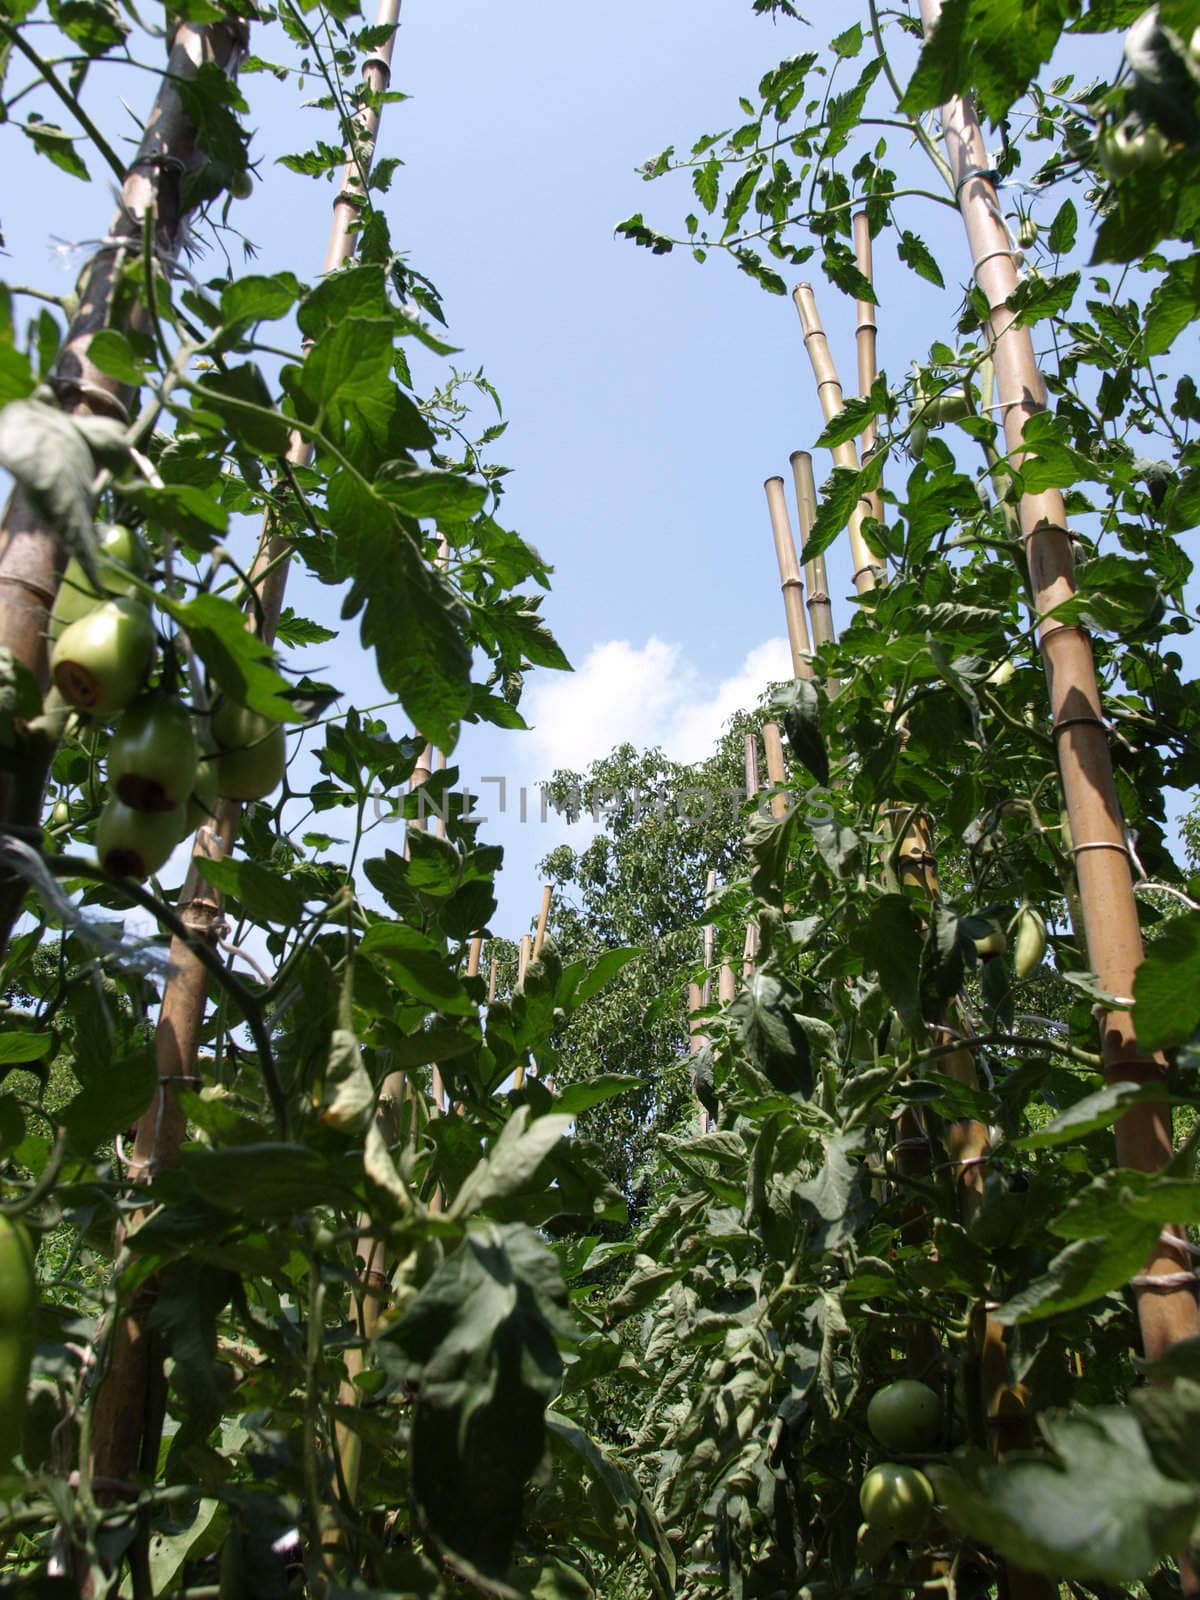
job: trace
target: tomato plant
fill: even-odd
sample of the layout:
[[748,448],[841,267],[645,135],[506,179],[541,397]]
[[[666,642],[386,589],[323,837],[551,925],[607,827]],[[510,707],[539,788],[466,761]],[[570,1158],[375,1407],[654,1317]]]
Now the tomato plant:
[[[657,754],[618,750],[591,774],[624,787],[607,834],[551,859],[567,900],[534,960],[492,935],[499,851],[461,811],[428,828],[416,789],[445,800],[464,723],[516,728],[525,674],[567,665],[538,609],[549,568],[508,522],[485,377],[417,378],[447,353],[441,301],[379,209],[391,168],[372,167],[396,14],[371,24],[356,7],[184,7],[163,43],[133,8],[16,6],[0,22],[2,128],[54,162],[111,169],[122,203],[74,301],[0,296],[0,458],[17,485],[0,546],[0,907],[4,946],[0,1199],[30,1219],[43,1285],[29,1364],[30,1251],[0,1304],[0,1374],[10,1446],[0,1518],[4,1586],[46,1600],[72,1593],[626,1597],[918,1595],[1170,1594],[1184,1588],[1200,1490],[1186,1442],[1200,1420],[1189,1230],[1200,1217],[1186,1136],[1168,1168],[1125,1160],[1134,1132],[1193,1128],[1200,1029],[1196,887],[1175,857],[1162,792],[1195,788],[1200,701],[1181,652],[1194,623],[1186,539],[1200,514],[1197,387],[1177,348],[1198,316],[1192,199],[1200,142],[1184,0],[1107,36],[1112,82],[1049,74],[1064,8],[1034,8],[1017,31],[971,0],[940,30],[867,4],[823,48],[786,56],[710,135],[647,163],[645,178],[691,185],[678,239],[631,216],[620,232],[654,252],[723,256],[774,295],[786,269],[823,273],[831,347],[845,342],[852,303],[902,350],[842,411],[812,402],[808,447],[839,452],[805,524],[808,562],[856,525],[869,559],[836,622],[702,769],[728,789],[767,711],[787,738],[791,769],[776,800],[685,832],[628,796],[665,801],[691,774]],[[231,198],[246,194],[263,69],[283,93],[315,76],[323,131],[283,161],[292,174],[342,179],[327,270],[225,271]],[[336,588],[387,703],[306,676],[301,650],[331,641],[312,596]],[[159,91],[132,159],[87,95],[104,68],[128,58]],[[939,336],[923,351],[865,274],[862,238],[938,304]],[[1099,858],[1125,863],[1124,932],[1150,946],[1127,991],[1110,983]],[[1138,174],[1107,181],[1102,129],[1146,130]],[[1073,755],[1114,734],[1091,790],[1068,784]],[[990,248],[969,261],[955,212],[980,201]],[[141,887],[200,824],[183,883]],[[962,91],[994,125],[982,160]],[[25,1227],[4,1212],[0,1270]],[[1042,366],[1000,360],[1019,333]],[[784,27],[796,8],[758,1]]]

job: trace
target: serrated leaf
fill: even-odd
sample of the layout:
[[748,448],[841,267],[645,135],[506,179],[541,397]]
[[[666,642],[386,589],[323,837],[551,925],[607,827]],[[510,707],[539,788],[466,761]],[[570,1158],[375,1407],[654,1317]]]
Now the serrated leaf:
[[545,1450],[544,1411],[557,1392],[562,1370],[556,1339],[571,1332],[566,1293],[557,1260],[528,1227],[490,1225],[473,1233],[443,1261],[398,1322],[378,1344],[380,1359],[414,1393],[410,1449],[412,1490],[422,1518],[438,1546],[489,1593],[512,1593],[505,1581],[525,1505],[525,1486]]
[[1121,1407],[1045,1414],[1040,1423],[1054,1457],[1028,1456],[981,1469],[973,1484],[948,1468],[933,1469],[934,1484],[954,1526],[985,1543],[1027,1571],[1049,1573],[1056,1579],[1096,1580],[1123,1585],[1148,1575],[1164,1554],[1186,1547],[1200,1504],[1198,1488],[1163,1475],[1152,1457],[1133,1413]]
[[245,613],[233,602],[216,595],[201,594],[183,603],[159,592],[155,603],[186,630],[191,644],[223,692],[239,704],[276,721],[303,720],[286,696],[289,685],[274,667],[272,649],[246,627]]
[[1148,1101],[1164,1101],[1169,1098],[1163,1086],[1118,1080],[1081,1099],[1035,1132],[1014,1141],[1015,1147],[1023,1149],[1039,1149],[1077,1142],[1088,1135],[1117,1121],[1130,1105]]
[[496,1143],[465,1181],[454,1199],[448,1215],[459,1221],[529,1187],[545,1160],[561,1142],[571,1125],[572,1116],[556,1113],[532,1119],[529,1106],[520,1106],[506,1122]]

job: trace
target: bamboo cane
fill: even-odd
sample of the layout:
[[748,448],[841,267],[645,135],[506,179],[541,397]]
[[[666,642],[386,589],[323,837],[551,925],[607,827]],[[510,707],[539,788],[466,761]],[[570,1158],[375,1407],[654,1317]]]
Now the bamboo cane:
[[[444,793],[440,797],[440,804],[436,810],[434,828],[435,836],[445,840],[447,833],[446,799]],[[438,750],[436,757],[436,770],[439,774],[445,772],[447,761],[445,751]]]
[[[876,343],[877,339],[876,308],[874,302],[859,298],[857,303],[856,342],[859,397],[870,395],[877,376]],[[872,244],[868,216],[864,210],[854,214],[852,226],[857,267],[870,284],[873,280]],[[862,436],[861,456],[864,464],[874,452],[877,439],[877,421],[873,415],[865,425]],[[870,514],[876,521],[883,521],[882,495],[876,490],[870,493]]]
[[782,477],[771,476],[764,483],[774,540],[794,675],[799,678],[812,678],[811,647],[805,613],[804,589],[788,514]]
[[[127,425],[135,388],[114,379],[93,364],[88,353],[94,335],[109,326],[114,287],[144,251],[146,219],[152,218],[155,257],[170,264],[181,249],[190,215],[179,208],[181,176],[203,158],[178,88],[210,64],[234,77],[249,40],[245,22],[232,20],[200,25],[179,21],[171,39],[166,69],[138,148],[126,174],[108,236],[81,275],[77,308],[48,384],[63,411],[81,417],[107,418]],[[31,673],[44,692],[49,681],[48,624],[66,558],[53,531],[18,486],[9,498],[0,535],[0,640]],[[0,821],[15,829],[34,829],[40,819],[46,778],[66,719],[63,708],[50,705],[24,733],[14,769],[0,774]],[[0,875],[0,957],[4,952],[25,896],[25,881],[14,874]],[[139,307],[130,320],[135,329],[148,330],[148,314]]]
[[[807,604],[809,612],[811,637],[817,647],[836,640],[824,555],[817,555],[805,563],[805,577],[808,589]],[[794,451],[789,458],[793,473],[802,548],[807,542],[817,516],[817,498],[810,452]]]
[[468,948],[468,959],[466,971],[466,977],[476,977],[479,973],[482,949],[482,935],[476,935],[471,938]]
[[761,786],[758,755],[758,739],[756,734],[749,732],[744,735],[744,765],[746,798],[751,800],[757,795]]
[[[433,773],[434,752],[431,743],[426,743],[419,756],[409,780],[409,794],[417,794],[430,780]],[[408,820],[407,826],[422,832],[428,831],[428,822],[424,806],[419,803],[416,816]],[[406,843],[404,854],[407,859],[408,851]]]
[[[523,986],[531,955],[532,940],[530,935],[524,933],[519,940],[518,952],[517,989]],[[523,1061],[518,1063],[514,1072],[513,1083],[514,1091],[522,1090],[526,1075],[525,1065]]]
[[[1104,991],[1130,997],[1143,951],[1129,860],[1090,639],[1082,627],[1053,620],[1052,611],[1075,594],[1074,562],[1061,491],[1050,489],[1021,496],[1020,519],[1057,746],[1062,785],[1068,809],[1090,962]],[[1045,409],[1045,392],[1029,328],[1019,325],[1006,303],[1019,284],[1011,244],[993,183],[985,142],[972,102],[956,97],[941,109],[946,148],[974,264],[974,276],[989,305],[993,357],[1008,452],[1019,468],[1026,420]],[[1194,1287],[1177,1279],[1186,1264],[1182,1248],[1160,1242],[1133,1283],[1145,1356],[1153,1360],[1173,1344],[1200,1331]],[[1172,1154],[1171,1113],[1159,1103],[1131,1107],[1116,1125],[1116,1155],[1120,1166],[1150,1172],[1162,1166]],[[1106,1074],[1113,1080],[1155,1081],[1165,1076],[1165,1064],[1139,1048],[1130,1011],[1118,1006],[1104,1014],[1101,1029]],[[940,14],[940,0],[920,0],[925,32],[932,31]]]
[[[701,1053],[707,1042],[707,1037],[703,1031],[703,1021],[697,1014],[705,1004],[702,986],[689,981],[688,994],[689,1054],[694,1057]],[[697,1102],[699,1121],[699,1133],[702,1135],[708,1131],[708,1119],[706,1110],[697,1097]],[[695,1080],[693,1076],[693,1088],[695,1091]]]
[[[207,997],[207,973],[188,943],[173,938],[168,956],[174,972],[165,987],[156,1037],[159,1088],[150,1110],[139,1120],[126,1176],[132,1184],[146,1183],[158,1170],[175,1165],[186,1126],[174,1088],[192,1080]],[[93,1474],[127,1481],[137,1460],[151,1372],[146,1319],[153,1298],[145,1294],[114,1327],[107,1369],[96,1393],[92,1420]],[[357,236],[352,227],[359,215],[363,194],[362,176],[372,164],[383,94],[387,87],[400,0],[380,0],[376,26],[392,30],[366,61],[362,73],[373,95],[361,118],[333,207],[333,222],[323,270],[326,275],[344,265],[354,254]],[[191,932],[215,945],[221,920],[222,898],[205,882],[195,863],[207,859],[222,859],[232,851],[242,811],[237,802],[220,801],[211,825],[197,832],[192,865],[179,896],[178,913]],[[251,578],[257,582],[261,637],[272,643],[282,607],[288,572],[286,541],[265,528]],[[363,1324],[375,1320],[375,1294],[386,1287],[380,1246],[374,1246],[364,1266]],[[305,465],[312,457],[312,445],[298,434],[292,434],[287,456],[292,465]],[[171,61],[190,31],[184,23],[177,31]]]
[[[744,735],[744,762],[745,784],[747,799],[754,799],[759,793],[761,786],[759,767],[758,736],[749,732]],[[747,925],[745,933],[742,962],[743,981],[748,981],[755,969],[758,950],[758,927],[752,922]]]
[[788,813],[788,795],[782,791],[786,788],[787,779],[783,748],[778,724],[766,721],[762,726],[762,732],[769,783],[774,791],[770,803],[772,816],[781,821]]
[[535,933],[532,949],[532,959],[537,961],[540,957],[545,938],[553,891],[553,884],[548,882],[543,885],[543,896]]
[[488,990],[488,1001],[489,1005],[494,1002],[496,995],[498,972],[498,958],[494,957],[490,959]]
[[[704,960],[706,975],[702,990],[702,1001],[706,1006],[712,1003],[712,986],[711,971],[714,965],[715,943],[715,925],[708,921],[704,926],[703,940]],[[715,897],[717,877],[715,869],[710,869],[706,876],[705,899],[706,909],[711,907]]]
[[[811,284],[802,283],[794,289],[793,297],[801,322],[804,341],[817,385],[818,396],[826,422],[832,421],[844,408],[843,392],[821,322]],[[850,516],[848,528],[854,571],[853,579],[857,591],[861,594],[876,588],[878,576],[884,575],[882,565],[870,550],[862,533],[862,523],[874,513],[870,496],[862,496]],[[832,449],[835,464],[854,471],[859,469],[858,450],[852,441],[846,441]]]

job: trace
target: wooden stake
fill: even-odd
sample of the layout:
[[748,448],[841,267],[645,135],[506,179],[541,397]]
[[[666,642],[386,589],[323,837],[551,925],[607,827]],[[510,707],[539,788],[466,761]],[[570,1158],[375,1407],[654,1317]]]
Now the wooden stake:
[[[427,784],[432,776],[434,751],[431,743],[426,743],[420,754],[412,772],[409,783],[409,794],[415,794]],[[427,817],[420,807],[416,816],[409,820],[407,826],[421,832],[427,831]],[[408,852],[407,845],[404,853],[407,859]]]
[[[168,954],[173,973],[165,988],[155,1040],[159,1087],[152,1105],[137,1123],[126,1179],[136,1185],[175,1165],[186,1126],[175,1088],[193,1078],[207,998],[207,973],[188,943],[172,938]],[[92,1473],[99,1478],[128,1480],[138,1459],[152,1371],[145,1321],[155,1298],[151,1292],[115,1324],[107,1372],[96,1393],[92,1427]],[[364,63],[363,74],[373,96],[356,129],[355,146],[333,206],[333,221],[324,266],[326,275],[349,262],[355,252],[362,197],[362,176],[372,165],[383,93],[387,89],[400,0],[380,0],[375,26],[392,29]],[[242,809],[236,802],[221,800],[211,824],[197,832],[192,865],[178,899],[178,914],[191,932],[215,946],[222,918],[222,900],[199,873],[198,861],[225,858],[233,851]],[[261,638],[273,643],[286,588],[289,544],[266,524],[251,575],[258,589]],[[373,1329],[382,1296],[386,1291],[382,1247],[371,1243],[363,1267],[362,1327],[368,1335]],[[313,452],[307,440],[293,433],[286,456],[293,465],[306,465]],[[194,35],[207,31],[179,25],[171,55],[194,48]],[[349,1352],[348,1381],[361,1366],[361,1352]],[[357,1476],[356,1441],[349,1466],[348,1484]],[[196,68],[180,58],[180,73],[188,77]],[[163,91],[178,101],[173,78]]]
[[[171,262],[179,253],[191,216],[178,208],[180,177],[203,161],[179,88],[211,65],[233,78],[248,44],[247,25],[241,20],[202,24],[176,21],[165,72],[138,148],[127,171],[105,242],[87,265],[78,283],[78,305],[46,386],[65,412],[81,418],[108,418],[127,426],[136,388],[117,381],[91,362],[89,351],[95,335],[109,327],[114,287],[137,266],[144,248],[146,218],[153,218],[153,244],[158,259]],[[67,557],[53,530],[18,486],[9,497],[0,534],[0,641],[30,673],[44,693],[49,682],[48,623]],[[12,827],[34,829],[40,821],[46,778],[65,723],[65,706],[53,710],[49,702],[32,729],[23,729],[12,768],[0,774],[0,822]],[[2,956],[26,895],[26,881],[16,874],[0,875],[0,952]],[[148,333],[146,313],[140,309],[130,320],[136,330]]]
[[758,738],[756,734],[749,732],[744,735],[744,765],[746,796],[748,800],[755,798],[761,787],[758,756]]
[[762,731],[769,785],[777,792],[772,794],[770,804],[773,817],[780,820],[788,814],[788,794],[779,791],[786,787],[787,779],[783,748],[778,724],[766,721],[762,727]]
[[[803,282],[795,289],[793,297],[801,322],[805,345],[817,384],[818,395],[826,422],[830,421],[844,409],[843,393],[820,319],[811,285]],[[874,514],[869,495],[859,499],[849,521],[849,536],[854,568],[854,584],[860,594],[875,589],[878,577],[883,575],[883,566],[870,550],[862,534],[862,525],[865,518]],[[834,463],[854,471],[859,471],[858,453],[853,441],[846,441],[832,449]]]
[[[1083,628],[1053,620],[1052,611],[1075,594],[1074,559],[1060,490],[1022,495],[1020,517],[1040,643],[1047,676],[1063,788],[1068,809],[1090,963],[1104,991],[1130,997],[1143,949],[1128,854],[1090,641]],[[1011,244],[992,180],[986,144],[972,102],[956,97],[942,108],[947,153],[974,263],[975,279],[989,306],[993,356],[1008,453],[1020,467],[1025,422],[1045,409],[1045,392],[1029,328],[1018,324],[1007,304],[1019,284]],[[1155,1288],[1153,1278],[1169,1279],[1190,1265],[1182,1248],[1160,1242],[1133,1283],[1145,1356],[1153,1360],[1178,1341],[1200,1333],[1194,1288],[1190,1284]],[[1161,1104],[1132,1107],[1115,1126],[1118,1165],[1146,1172],[1158,1171],[1172,1153],[1170,1112]],[[1130,1011],[1119,1006],[1104,1013],[1101,1029],[1106,1072],[1110,1080],[1159,1081],[1165,1076],[1165,1063],[1139,1048]],[[920,0],[926,34],[934,28],[940,14],[940,0]]]
[[471,938],[468,948],[468,959],[466,971],[466,977],[474,977],[479,975],[482,947],[482,935],[476,935]]
[[548,882],[543,885],[543,896],[535,933],[532,950],[532,958],[537,961],[540,957],[545,938],[553,891],[553,884]]
[[688,990],[689,1038],[689,1052],[693,1055],[700,1053],[705,1041],[702,1031],[702,1020],[696,1015],[703,1005],[702,987],[694,983],[689,983]]
[[[704,963],[706,974],[702,991],[702,1001],[705,1006],[712,1004],[712,982],[711,973],[714,963],[715,939],[715,926],[710,922],[705,924],[703,933]],[[710,869],[706,877],[705,900],[706,908],[710,908],[715,897],[717,878],[716,869]]]
[[[517,989],[523,986],[531,955],[532,940],[530,934],[521,935],[518,946],[518,958]],[[524,1061],[518,1063],[514,1072],[513,1089],[520,1090],[523,1086],[526,1074]]]
[[[440,798],[440,803],[435,815],[434,831],[437,837],[445,840],[447,832],[446,799],[444,791]],[[436,772],[441,773],[445,772],[447,761],[445,751],[438,750],[436,757]]]
[[805,614],[804,589],[788,514],[782,477],[772,476],[764,482],[777,559],[794,675],[799,678],[812,678],[811,647]]
[[[744,736],[744,767],[747,798],[752,799],[757,796],[761,788],[758,753],[758,735],[747,732]],[[758,949],[758,927],[751,922],[746,929],[744,941],[742,970],[743,980],[748,980],[754,973]]]
[[[871,393],[877,374],[876,350],[877,328],[875,320],[877,307],[872,301],[857,299],[856,342],[859,396],[865,398]],[[868,216],[864,210],[854,215],[852,224],[857,267],[869,283],[873,283],[872,244]],[[877,420],[873,415],[863,429],[861,455],[864,462],[874,453],[877,437]],[[871,515],[876,521],[883,521],[882,495],[877,490],[870,493]]]
[[496,994],[498,971],[498,958],[492,957],[490,963],[488,989],[488,1003],[491,1004],[496,999]]
[[[811,625],[811,636],[817,647],[836,640],[824,555],[819,555],[804,564],[808,591],[807,603]],[[817,516],[817,497],[810,452],[794,451],[789,458],[793,473],[802,546],[807,543]]]

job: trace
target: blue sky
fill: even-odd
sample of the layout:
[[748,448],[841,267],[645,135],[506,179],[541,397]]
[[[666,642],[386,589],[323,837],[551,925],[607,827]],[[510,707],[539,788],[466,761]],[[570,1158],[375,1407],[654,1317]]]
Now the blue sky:
[[[512,469],[501,513],[557,567],[545,614],[578,671],[532,679],[526,714],[537,726],[529,736],[468,729],[456,757],[472,789],[485,774],[506,774],[511,794],[562,764],[586,762],[623,737],[695,759],[708,747],[726,716],[787,670],[782,615],[762,479],[787,472],[789,451],[811,446],[822,425],[792,301],[766,296],[723,259],[698,268],[685,251],[660,259],[613,237],[613,224],[635,210],[673,229],[691,202],[682,179],[645,185],[635,169],[658,149],[740,121],[735,100],[783,57],[823,45],[834,25],[814,6],[815,28],[753,17],[747,0],[613,0],[602,8],[475,0],[405,0],[392,83],[413,98],[385,110],[380,152],[403,158],[386,203],[395,240],[442,290],[462,368],[482,366],[501,394],[510,431],[493,449]],[[257,269],[316,275],[324,251],[331,191],[278,168],[275,157],[331,129],[297,107],[295,90],[260,74],[244,79],[260,179],[253,197],[230,214],[258,247]],[[85,243],[105,229],[112,195],[54,172],[6,128],[5,277],[58,289],[70,288],[83,253],[59,251],[54,239]],[[880,363],[895,379],[947,329],[968,270],[961,225],[950,211],[927,206],[913,216],[949,270],[945,296],[921,283],[880,245]],[[486,832],[507,848],[498,931],[520,932],[540,900],[535,861],[559,836],[547,825],[494,815]],[[97,68],[90,102],[110,134],[133,131],[117,93],[143,111],[152,85],[146,76]],[[848,391],[853,383],[853,303],[817,283],[828,333]],[[362,701],[362,659],[350,637],[311,660]],[[848,561],[831,559],[835,606],[850,590]],[[201,278],[222,269],[212,256],[192,265]],[[313,605],[329,616],[330,597],[318,594]]]

